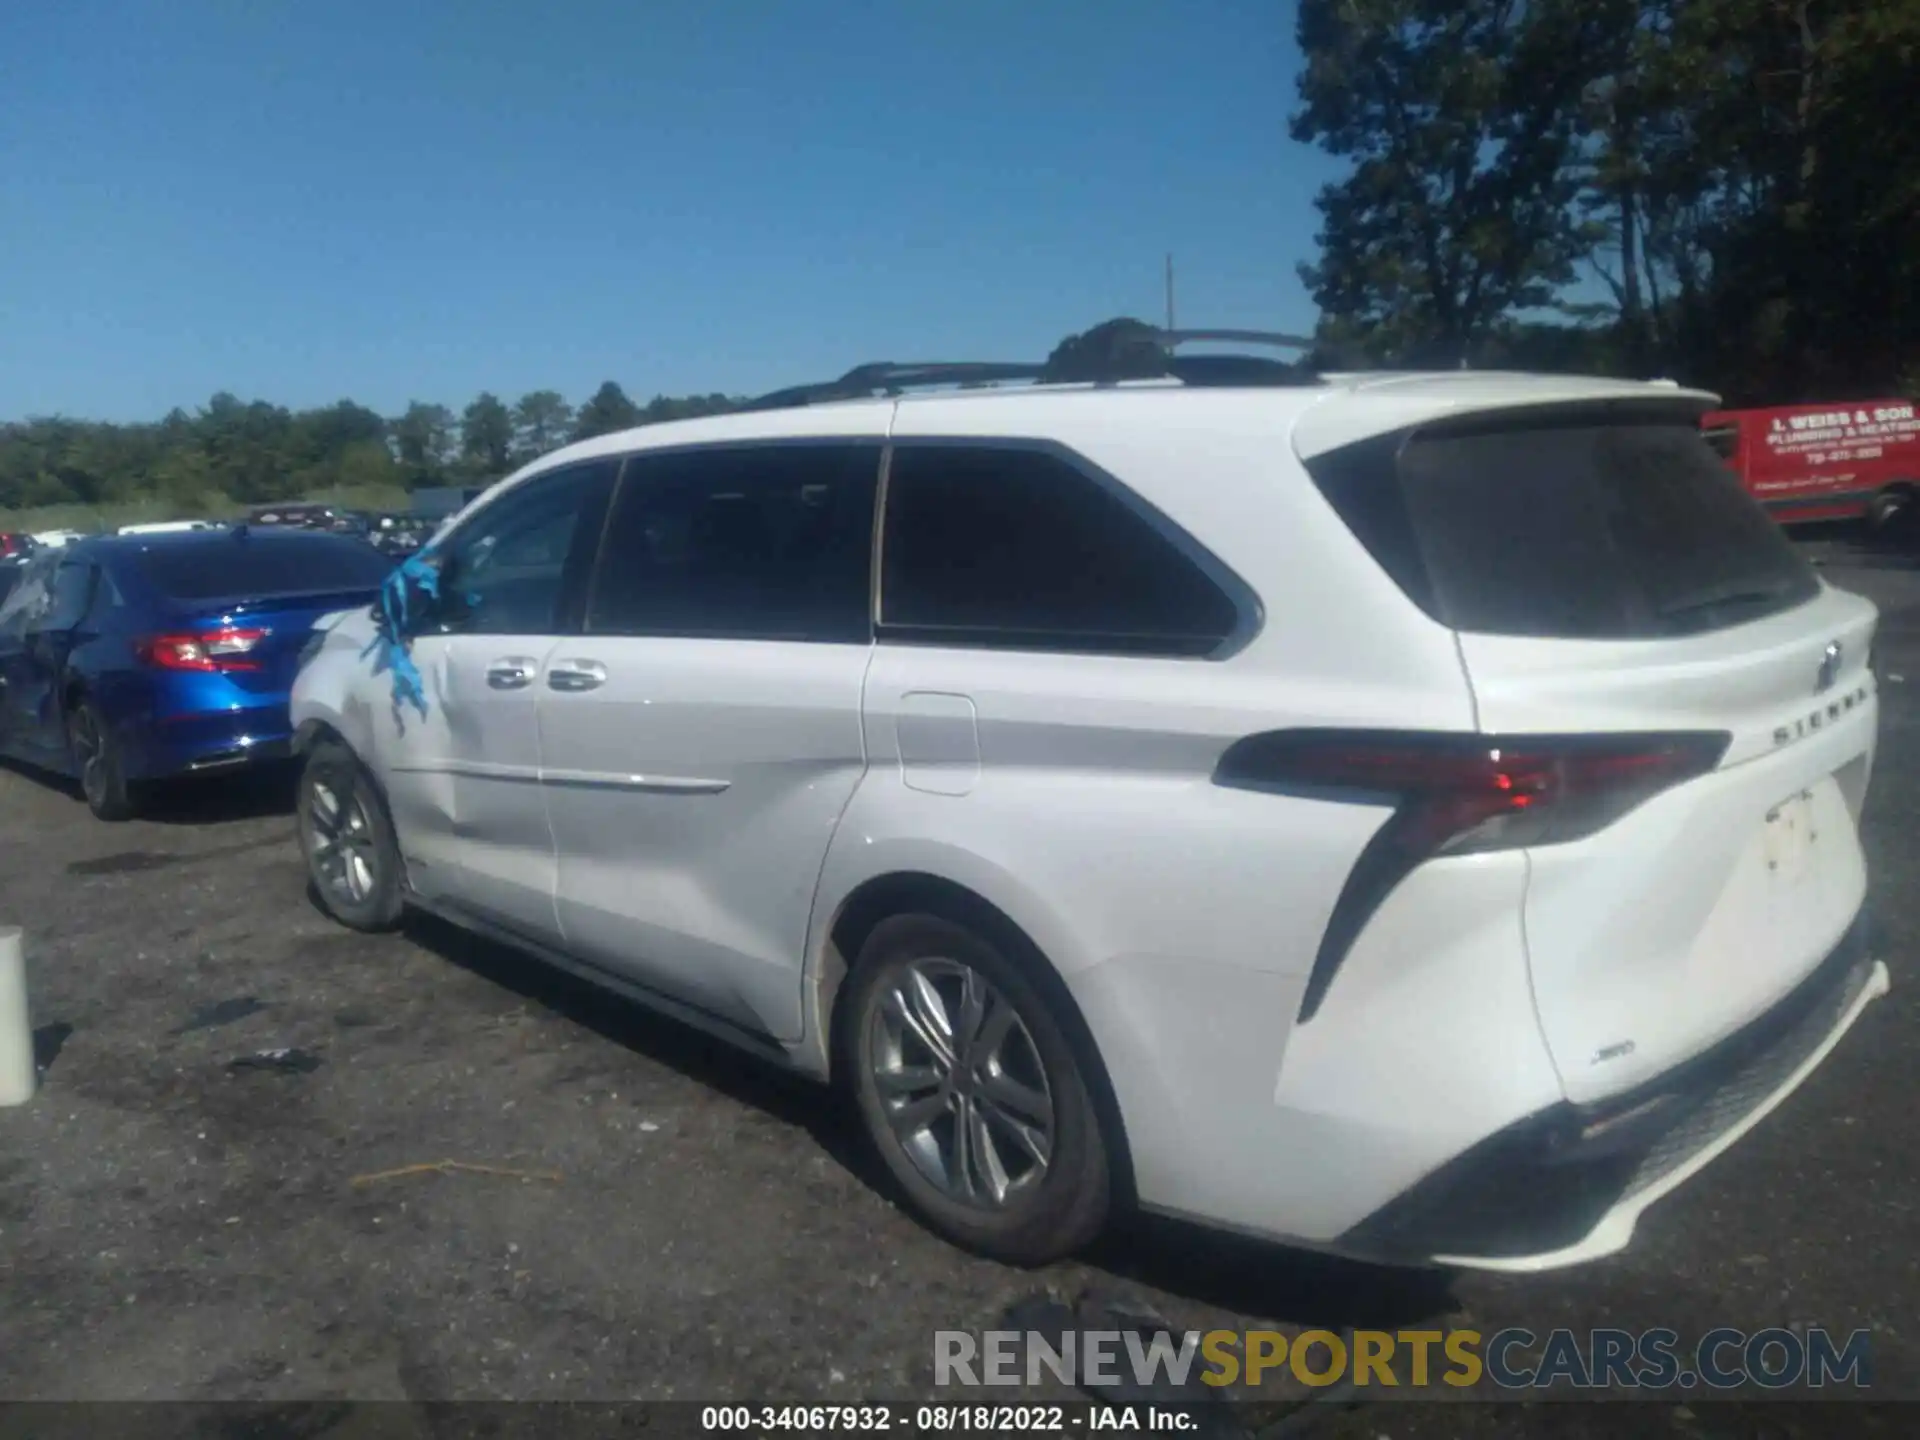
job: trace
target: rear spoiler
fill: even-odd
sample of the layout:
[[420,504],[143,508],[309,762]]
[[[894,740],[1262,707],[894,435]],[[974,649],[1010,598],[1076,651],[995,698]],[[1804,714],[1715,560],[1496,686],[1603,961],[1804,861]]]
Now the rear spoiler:
[[[1666,384],[1623,383],[1586,390],[1543,384],[1502,393],[1501,386],[1484,386],[1479,393],[1449,393],[1448,386],[1410,383],[1407,387],[1369,385],[1353,392],[1335,393],[1304,410],[1295,421],[1291,436],[1295,452],[1303,461],[1382,435],[1411,432],[1469,433],[1518,422],[1530,426],[1590,424],[1603,421],[1696,424],[1721,403],[1718,394]],[[1435,377],[1408,377],[1410,381],[1427,382]],[[1470,371],[1458,378],[1476,378]]]

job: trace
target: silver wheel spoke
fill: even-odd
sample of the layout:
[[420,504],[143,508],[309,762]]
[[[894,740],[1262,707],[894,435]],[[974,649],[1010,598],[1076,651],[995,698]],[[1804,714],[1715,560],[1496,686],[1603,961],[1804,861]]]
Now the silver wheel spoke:
[[890,1098],[905,1098],[938,1088],[944,1077],[942,1071],[931,1065],[923,1066],[905,1066],[895,1069],[876,1069],[875,1076],[877,1085],[883,1096]]
[[980,1077],[979,1094],[999,1108],[1028,1124],[1049,1129],[1054,1121],[1050,1098],[1043,1092],[1000,1072],[991,1072]]
[[356,846],[347,853],[347,881],[352,898],[357,901],[364,899],[373,887],[372,869],[367,854]]
[[1036,1165],[1044,1167],[1051,1161],[1050,1131],[1023,1120],[990,1097],[983,1094],[976,1096],[975,1106],[982,1115],[1000,1130],[1016,1141]]
[[987,1063],[995,1058],[1017,1021],[1017,1016],[1012,1007],[1001,997],[994,995],[983,1005],[981,1019],[975,1033],[970,1052],[976,1059],[976,1063]]
[[315,831],[331,840],[337,840],[340,826],[339,806],[337,799],[328,787],[316,784],[311,789],[310,821]]
[[943,1002],[928,980],[916,972],[908,978],[907,983],[891,991],[887,1002],[889,1011],[905,1031],[913,1036],[943,1071],[951,1068],[953,1057],[951,1025]]
[[964,1127],[969,1136],[969,1149],[977,1181],[975,1193],[983,1193],[996,1203],[1004,1203],[1012,1184],[1000,1156],[985,1114],[977,1099],[967,1105],[964,1117]]
[[952,1145],[947,1167],[950,1188],[961,1198],[973,1199],[977,1194],[974,1181],[973,1129],[970,1104],[963,1099],[956,1114],[952,1132]]
[[975,1053],[975,1048],[990,1001],[988,988],[977,972],[969,968],[963,972],[955,1048],[956,1058],[961,1063],[967,1063]]
[[888,1108],[889,1121],[896,1133],[904,1139],[910,1139],[923,1133],[942,1115],[949,1111],[945,1095],[935,1094]]

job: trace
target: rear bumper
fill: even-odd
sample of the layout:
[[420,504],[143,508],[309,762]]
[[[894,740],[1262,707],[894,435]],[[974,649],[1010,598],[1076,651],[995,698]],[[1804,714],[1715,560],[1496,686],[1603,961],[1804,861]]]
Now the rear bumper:
[[1836,948],[1809,977],[1759,1019],[1704,1053],[1630,1092],[1593,1106],[1556,1105],[1497,1133],[1406,1191],[1341,1237],[1338,1249],[1377,1258],[1526,1272],[1582,1263],[1626,1248],[1641,1213],[1716,1158],[1787,1098],[1831,1051],[1868,1005],[1889,989],[1888,969],[1875,955],[1871,922],[1863,912]]
[[214,773],[287,759],[292,753],[291,726],[285,701],[272,705],[161,717],[121,735],[129,778],[154,779],[186,774]]

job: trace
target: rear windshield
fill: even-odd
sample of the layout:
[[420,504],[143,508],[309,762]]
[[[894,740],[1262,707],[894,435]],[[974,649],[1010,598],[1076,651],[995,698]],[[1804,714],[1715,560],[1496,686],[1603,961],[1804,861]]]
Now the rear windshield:
[[393,561],[363,543],[350,539],[315,536],[255,541],[223,537],[219,542],[153,546],[140,554],[139,565],[148,582],[169,599],[184,601],[250,598],[376,590],[390,571]]
[[1451,628],[1474,633],[1572,638],[1654,638],[1724,628],[1798,605],[1819,592],[1817,576],[1689,422],[1626,423],[1564,420],[1518,424],[1511,421],[1385,437],[1317,458],[1307,468],[1343,518],[1411,597]]

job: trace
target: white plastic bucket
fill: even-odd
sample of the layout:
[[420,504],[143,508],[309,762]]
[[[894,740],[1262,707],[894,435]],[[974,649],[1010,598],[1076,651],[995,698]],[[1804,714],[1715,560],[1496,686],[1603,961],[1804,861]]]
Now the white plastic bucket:
[[35,1093],[37,1081],[31,1019],[28,1001],[22,929],[16,926],[0,926],[0,1106],[24,1105]]

